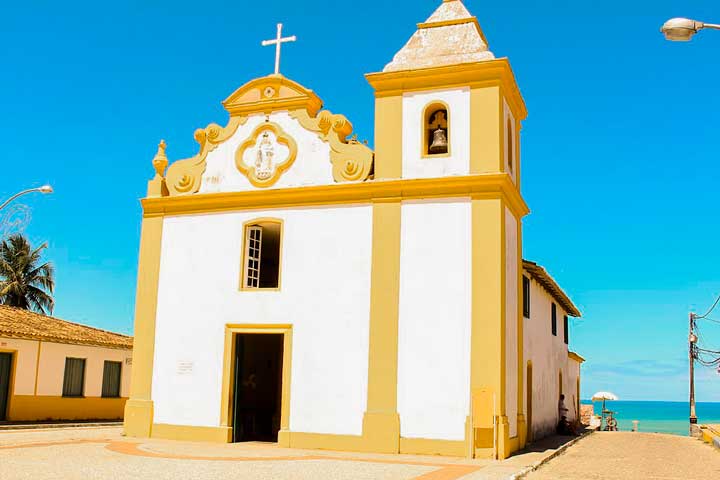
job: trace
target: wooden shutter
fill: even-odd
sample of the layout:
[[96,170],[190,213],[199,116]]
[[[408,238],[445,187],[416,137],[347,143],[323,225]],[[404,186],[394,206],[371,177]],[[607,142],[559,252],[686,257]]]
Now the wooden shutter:
[[120,396],[121,368],[121,362],[105,361],[104,364],[102,391],[102,397],[111,397],[115,398]]
[[84,392],[83,390],[84,384],[85,363],[85,359],[72,358],[66,357],[63,386],[63,396],[72,397],[82,397]]
[[552,302],[551,319],[551,325],[552,335],[557,336],[557,313],[556,304]]
[[530,318],[530,281],[527,277],[523,276],[523,314],[525,318]]
[[248,226],[246,233],[246,247],[245,256],[246,260],[245,271],[245,288],[259,288],[260,274],[260,266],[262,251],[262,227],[258,226]]
[[569,316],[565,315],[563,320],[564,322],[564,343],[567,344],[569,343],[569,332],[568,317]]

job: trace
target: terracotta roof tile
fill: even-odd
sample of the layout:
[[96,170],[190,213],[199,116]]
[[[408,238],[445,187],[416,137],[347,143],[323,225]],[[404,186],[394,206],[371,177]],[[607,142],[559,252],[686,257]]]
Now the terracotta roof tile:
[[581,317],[581,313],[569,297],[543,267],[533,262],[523,260],[523,268],[529,272],[552,296],[565,310],[570,316],[577,317]]
[[133,337],[103,330],[88,326],[75,323],[9,306],[0,305],[0,337],[30,339],[73,344],[83,344],[116,348],[132,348]]

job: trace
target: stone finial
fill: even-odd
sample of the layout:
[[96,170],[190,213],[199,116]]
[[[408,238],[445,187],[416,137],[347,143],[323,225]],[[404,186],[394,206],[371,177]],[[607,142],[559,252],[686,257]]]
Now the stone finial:
[[153,157],[152,163],[158,177],[163,178],[166,169],[168,164],[168,159],[165,152],[167,145],[165,141],[161,140],[158,146],[158,150],[154,158]]

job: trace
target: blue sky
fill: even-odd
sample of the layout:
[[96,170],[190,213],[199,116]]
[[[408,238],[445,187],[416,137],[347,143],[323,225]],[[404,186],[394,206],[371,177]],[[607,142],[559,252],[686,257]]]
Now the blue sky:
[[[524,256],[545,265],[586,315],[573,323],[571,347],[589,359],[584,367],[583,397],[601,389],[613,390],[625,399],[686,399],[687,311],[703,311],[720,292],[718,204],[720,97],[717,93],[719,32],[705,31],[689,44],[667,43],[657,30],[667,17],[684,16],[720,23],[716,0],[652,1],[585,0],[497,2],[469,0],[465,4],[477,16],[496,56],[509,57],[530,113],[522,131],[523,193],[533,212],[525,220]],[[282,72],[317,92],[330,110],[347,115],[361,138],[373,139],[373,95],[362,74],[381,70],[440,0],[365,1],[353,6],[326,1],[198,2],[30,2],[4,4],[0,28],[0,129],[2,133],[0,199],[26,187],[52,183],[55,195],[24,197],[34,216],[27,232],[33,242],[49,241],[47,256],[57,267],[56,316],[131,334],[140,216],[139,198],[144,196],[157,143],[164,137],[171,161],[195,154],[194,130],[211,122],[224,123],[228,117],[219,102],[246,81],[273,72],[273,51],[258,44],[274,35],[277,21],[285,22],[287,34],[298,36],[298,42],[284,48]],[[720,402],[720,375],[703,370],[698,387],[698,400]],[[707,323],[703,335],[710,344],[720,348],[720,325]]]

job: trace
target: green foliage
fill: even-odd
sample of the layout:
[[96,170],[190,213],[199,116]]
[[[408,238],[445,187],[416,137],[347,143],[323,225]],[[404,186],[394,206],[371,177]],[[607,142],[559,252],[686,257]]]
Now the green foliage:
[[54,268],[50,262],[41,263],[41,254],[48,244],[44,243],[34,250],[26,237],[21,234],[15,234],[0,242],[0,304],[34,311],[45,314],[51,314],[54,307],[54,301],[52,295],[54,288]]

